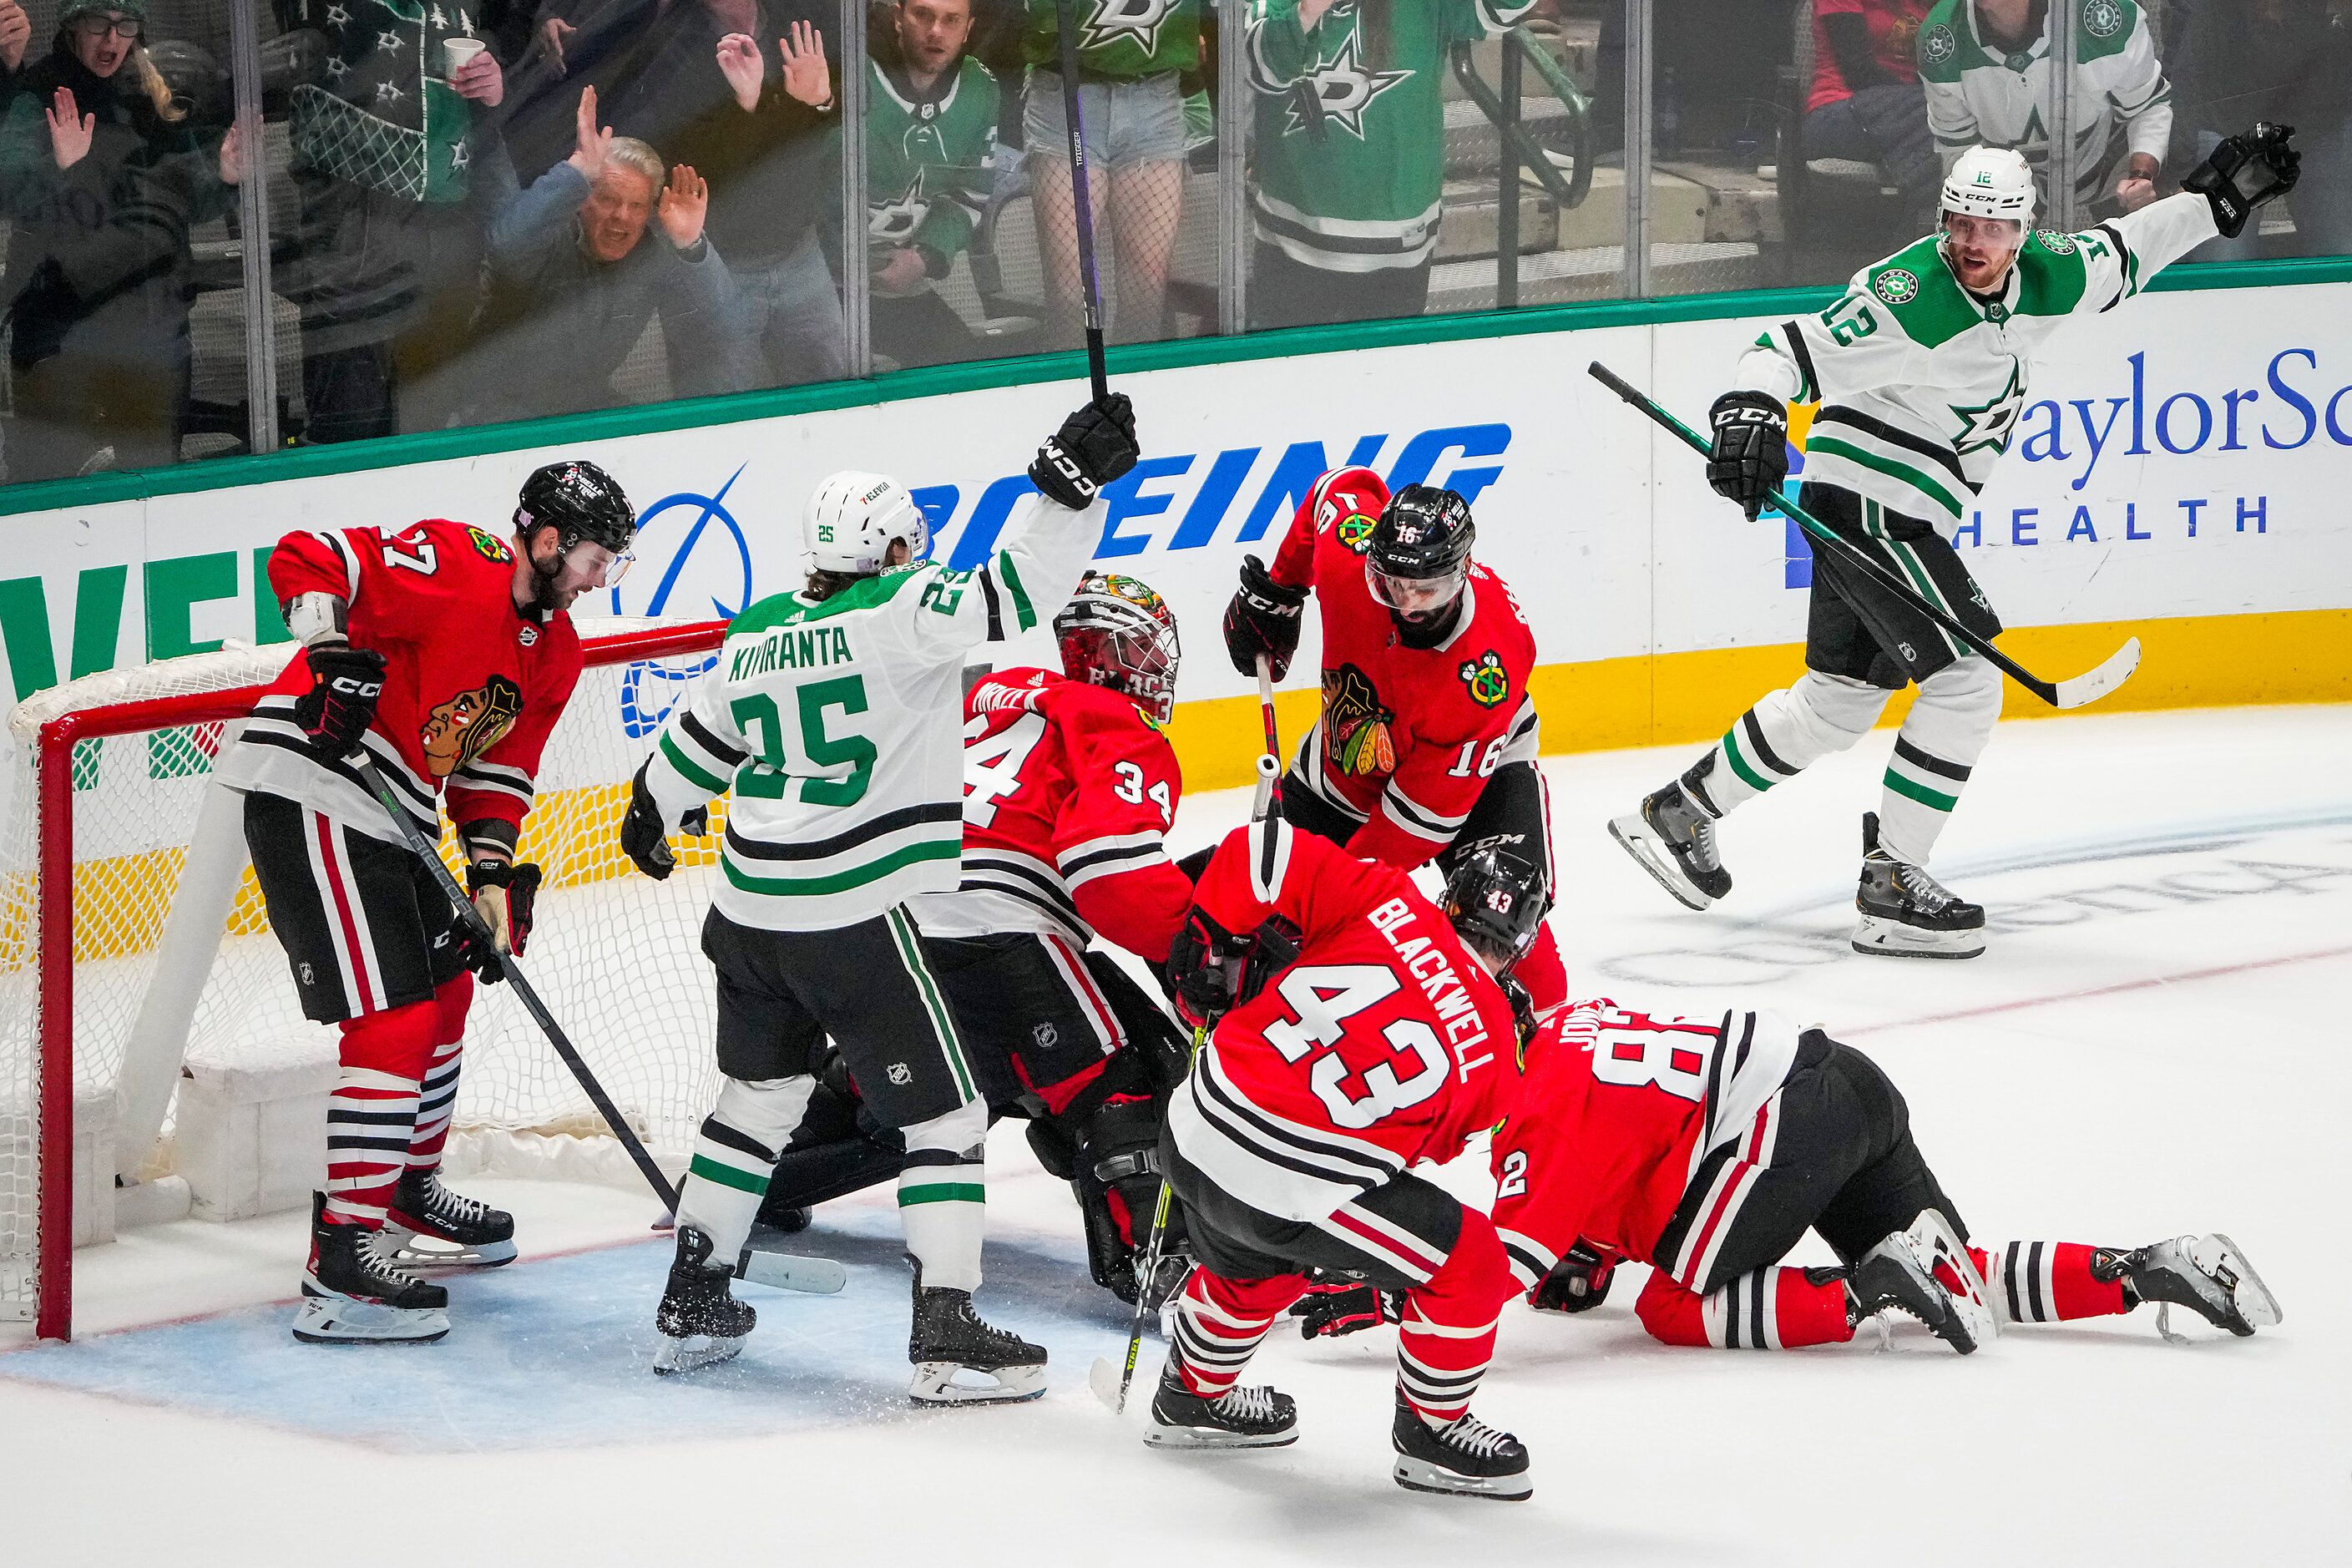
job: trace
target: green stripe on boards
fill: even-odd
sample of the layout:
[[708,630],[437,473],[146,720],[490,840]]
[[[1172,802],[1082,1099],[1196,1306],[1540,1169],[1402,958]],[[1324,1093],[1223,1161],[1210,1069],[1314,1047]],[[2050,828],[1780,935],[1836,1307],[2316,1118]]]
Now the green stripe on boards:
[[1902,774],[1890,766],[1885,776],[1884,784],[1886,789],[1921,804],[1947,813],[1953,811],[1957,805],[1957,796],[1937,792]]
[[1732,729],[1727,731],[1721,742],[1727,762],[1736,774],[1759,791],[1769,790],[1775,781],[1764,777],[1748,763],[1739,750],[1735,737],[1738,727],[1736,722]]
[[956,1080],[961,1100],[967,1103],[976,1098],[976,1089],[950,1012],[922,957],[919,942],[911,922],[900,909],[887,910],[884,917],[900,953],[902,962],[914,980]]
[[719,1163],[698,1152],[689,1162],[688,1173],[736,1190],[764,1195],[771,1181],[769,1173],[749,1172]]
[[950,1183],[911,1188],[902,1188],[898,1194],[898,1204],[902,1207],[931,1203],[949,1202],[985,1203],[985,1184],[978,1183]]
[[683,777],[715,796],[726,793],[730,786],[729,782],[690,760],[669,733],[666,732],[660,737],[659,747],[664,756]]

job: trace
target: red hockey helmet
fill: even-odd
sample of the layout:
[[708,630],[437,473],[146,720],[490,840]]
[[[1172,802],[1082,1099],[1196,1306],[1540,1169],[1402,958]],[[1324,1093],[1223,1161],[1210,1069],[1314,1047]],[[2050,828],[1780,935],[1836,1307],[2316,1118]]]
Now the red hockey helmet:
[[1089,572],[1053,622],[1065,673],[1071,679],[1110,688],[1132,698],[1156,723],[1165,724],[1172,714],[1181,650],[1173,613],[1161,596],[1139,579],[1118,574]]

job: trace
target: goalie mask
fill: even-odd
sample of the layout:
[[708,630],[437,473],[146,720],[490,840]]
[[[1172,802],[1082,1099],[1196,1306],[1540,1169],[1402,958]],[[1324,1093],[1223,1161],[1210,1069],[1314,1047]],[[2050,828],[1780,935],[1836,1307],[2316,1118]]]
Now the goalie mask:
[[900,483],[886,476],[847,469],[829,476],[811,494],[804,513],[804,541],[814,570],[852,576],[876,575],[888,564],[893,542],[904,542],[908,562],[922,559],[929,547],[928,521]]
[[1383,511],[1366,544],[1366,582],[1374,599],[1389,610],[1403,644],[1413,648],[1437,647],[1454,629],[1469,566],[1475,529],[1467,501],[1456,492],[1425,485],[1410,485],[1396,494]]
[[1445,886],[1441,908],[1458,937],[1490,965],[1497,976],[1506,975],[1534,943],[1549,904],[1541,869],[1523,858],[1494,847],[1476,849],[1455,867]]
[[1118,690],[1134,700],[1154,724],[1166,724],[1172,714],[1181,649],[1175,620],[1164,599],[1139,579],[1118,574],[1089,572],[1080,583],[1068,604],[1053,619],[1064,671],[1069,679]]

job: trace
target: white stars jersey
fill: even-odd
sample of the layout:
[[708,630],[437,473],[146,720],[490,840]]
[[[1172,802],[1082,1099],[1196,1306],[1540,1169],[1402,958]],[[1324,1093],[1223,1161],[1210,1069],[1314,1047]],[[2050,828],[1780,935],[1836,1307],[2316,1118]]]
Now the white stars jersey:
[[738,924],[779,931],[832,930],[876,917],[916,894],[950,891],[958,886],[963,795],[961,668],[967,648],[1034,627],[1067,600],[1102,530],[1102,502],[1077,513],[1038,495],[1026,500],[1013,543],[971,572],[928,561],[886,571],[816,603],[795,592],[755,603],[731,624],[717,665],[665,723],[645,776],[667,824],[698,803],[732,790],[714,907]]
[[2143,289],[2157,271],[2218,233],[2206,198],[2183,192],[2074,236],[2042,230],[2031,234],[1995,295],[1979,296],[1963,288],[1945,262],[1939,237],[1931,236],[1854,275],[1844,296],[1824,312],[1789,320],[1760,335],[1738,367],[1732,384],[1798,403],[1821,403],[1805,445],[1805,478],[1861,494],[1896,512],[1927,521],[1948,539],[1992,470],[2026,405],[2032,356],[2066,321],[2110,309]]

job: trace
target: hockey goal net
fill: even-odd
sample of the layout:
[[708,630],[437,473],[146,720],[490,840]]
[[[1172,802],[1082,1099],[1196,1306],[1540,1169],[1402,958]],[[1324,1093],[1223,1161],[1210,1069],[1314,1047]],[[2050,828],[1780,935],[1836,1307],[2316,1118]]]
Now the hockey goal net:
[[[9,717],[12,756],[0,777],[0,1320],[33,1317],[41,1337],[67,1336],[77,1209],[111,1204],[116,1182],[154,1181],[171,1172],[173,1092],[185,1062],[331,1058],[335,1031],[304,1020],[246,857],[239,797],[211,781],[214,756],[291,651],[280,646],[226,649],[86,678],[28,698]],[[631,780],[664,717],[716,656],[723,623],[584,622],[585,671],[548,745],[520,850],[546,874],[525,968],[615,1103],[656,1153],[684,1149],[717,1084],[710,1048],[712,991],[698,946],[715,842],[677,840],[681,873],[660,884],[632,874],[617,841]],[[603,1125],[572,1079],[505,987],[482,987],[469,1019],[455,1120],[460,1128],[598,1135]]]

